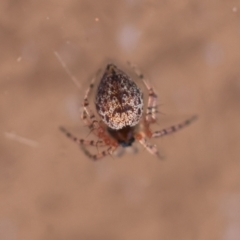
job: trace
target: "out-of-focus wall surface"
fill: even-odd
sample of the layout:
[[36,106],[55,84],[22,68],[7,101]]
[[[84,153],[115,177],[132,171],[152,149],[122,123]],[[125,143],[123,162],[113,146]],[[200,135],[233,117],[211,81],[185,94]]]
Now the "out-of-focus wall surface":
[[[2,1],[0,8],[0,194],[0,240],[7,240],[102,240],[160,240],[236,240],[240,238],[240,50],[240,2],[233,0],[223,1],[205,0],[201,1],[177,0],[166,1],[124,0],[120,1],[100,0],[96,1],[78,0],[45,0],[41,1],[19,0],[15,1]],[[164,162],[151,155],[137,143],[138,154],[127,153],[120,157],[107,157],[97,162],[90,161],[79,148],[59,131],[59,126],[63,126],[81,138],[92,139],[93,135],[80,119],[79,109],[89,82],[99,68],[104,68],[108,61],[118,64],[132,76],[137,84],[142,85],[125,62],[130,61],[138,66],[150,81],[159,97],[159,109],[158,122],[153,128],[158,129],[177,123],[195,114],[199,116],[198,120],[185,129],[165,138],[153,140],[164,157]],[[89,147],[90,152],[97,152],[97,148]],[[79,88],[74,84],[73,80],[79,81]],[[94,100],[92,95],[90,99],[92,105]]]

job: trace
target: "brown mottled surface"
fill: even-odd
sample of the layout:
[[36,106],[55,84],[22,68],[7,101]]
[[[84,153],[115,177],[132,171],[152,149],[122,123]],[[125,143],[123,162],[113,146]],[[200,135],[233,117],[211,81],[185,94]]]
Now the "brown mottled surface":
[[[138,124],[141,119],[143,112],[143,94],[135,82],[127,75],[116,66],[112,64],[108,64],[106,69],[101,77],[95,94],[96,96],[93,101],[96,106],[96,111],[99,115],[100,119],[105,123],[107,127],[116,130],[122,129],[126,127],[134,127]],[[137,81],[141,83],[141,80]]]
[[[133,0],[119,1],[55,0],[41,1],[20,0],[16,1],[2,1],[0,7],[0,111],[0,158],[0,240],[78,240],[130,240],[134,239],[169,240],[217,240],[221,239],[238,240],[240,235],[240,86],[240,4],[237,0],[221,1],[207,0],[199,1],[179,0],[167,1],[139,1]],[[127,70],[126,60],[137,64],[151,81],[159,96],[161,113],[157,129],[176,123],[194,114],[199,114],[199,120],[181,132],[156,141],[166,161],[160,161],[149,154],[140,147],[137,155],[126,154],[120,158],[106,158],[96,163],[87,159],[77,146],[59,132],[58,128],[61,124],[79,136],[87,136],[89,132],[82,124],[78,110],[89,81],[99,67],[104,67],[110,59]],[[80,81],[80,90],[72,83],[69,71]],[[61,57],[68,68],[63,68],[57,56]]]

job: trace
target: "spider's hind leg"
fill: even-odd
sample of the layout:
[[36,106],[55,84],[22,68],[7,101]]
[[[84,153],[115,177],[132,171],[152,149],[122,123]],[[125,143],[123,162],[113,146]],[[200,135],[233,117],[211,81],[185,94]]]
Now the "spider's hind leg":
[[92,79],[90,84],[87,90],[86,91],[83,102],[82,104],[83,108],[81,115],[81,118],[90,129],[91,130],[95,129],[99,127],[99,122],[96,118],[93,112],[90,108],[89,106],[89,102],[88,98],[91,93],[94,86],[95,81],[98,75],[101,70],[102,69],[99,69],[96,74]]
[[153,89],[149,83],[145,78],[141,71],[134,65],[129,62],[128,63],[132,69],[133,69],[135,73],[143,82],[148,91],[148,102],[146,115],[145,119],[148,124],[156,122],[156,113],[158,112],[157,107],[157,95],[155,91]]

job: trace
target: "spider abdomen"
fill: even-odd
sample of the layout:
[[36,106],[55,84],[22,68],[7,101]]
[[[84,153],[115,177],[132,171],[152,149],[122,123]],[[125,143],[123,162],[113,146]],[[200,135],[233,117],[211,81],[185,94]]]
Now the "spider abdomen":
[[141,118],[143,111],[143,95],[141,91],[137,86],[125,73],[120,70],[113,64],[108,64],[98,87],[96,97],[95,105],[98,113],[101,117],[103,121],[109,128],[117,130],[126,127],[132,127],[138,124]]

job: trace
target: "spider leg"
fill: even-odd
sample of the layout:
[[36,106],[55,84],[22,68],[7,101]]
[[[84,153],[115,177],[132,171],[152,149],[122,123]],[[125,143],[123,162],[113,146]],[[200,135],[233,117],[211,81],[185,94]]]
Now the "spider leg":
[[92,140],[88,140],[80,139],[76,137],[66,130],[65,128],[61,127],[60,126],[60,130],[69,138],[73,141],[80,145],[91,146],[101,147],[106,146],[105,142],[102,140],[98,140],[96,141]]
[[[98,141],[80,139],[76,137],[69,132],[65,129],[64,128],[60,128],[61,131],[65,133],[65,135],[73,141],[79,144],[85,154],[93,160],[97,160],[103,158],[103,157],[108,155],[112,155],[119,145],[117,141],[111,138],[108,134],[104,125],[102,125],[102,122],[97,120],[93,112],[90,108],[89,106],[89,102],[88,98],[94,86],[94,83],[98,74],[100,70],[99,69],[96,75],[91,81],[90,85],[85,94],[83,104],[82,103],[83,108],[81,114],[81,118],[89,128],[90,130],[94,132],[99,139]],[[107,146],[109,147],[105,150],[96,154],[92,154],[84,147],[87,146],[93,146],[100,147]]]
[[143,133],[139,133],[136,135],[136,139],[138,139],[138,140],[143,147],[150,153],[156,156],[160,159],[164,159],[163,158],[160,154],[158,150],[156,145],[150,144],[147,140],[147,139],[144,135]]
[[134,71],[137,76],[142,80],[148,91],[149,96],[148,97],[148,102],[146,116],[146,121],[149,123],[154,123],[156,120],[157,107],[157,95],[154,91],[153,89],[145,78],[141,71],[134,65],[132,65],[129,61],[128,63],[130,66]]
[[[99,126],[99,122],[96,118],[93,112],[89,107],[89,103],[88,98],[90,94],[91,93],[94,86],[94,83],[101,69],[100,68],[97,72],[97,73],[92,79],[88,89],[87,89],[84,97],[83,106],[83,110],[81,116],[82,120],[89,126],[90,130],[97,129]],[[88,116],[88,120],[87,118]]]
[[84,122],[89,128],[91,130],[97,129],[99,126],[99,122],[94,114],[91,109],[86,110],[86,109],[85,107],[82,111],[81,116],[81,118]]
[[192,118],[188,119],[183,122],[172,126],[167,128],[163,129],[162,130],[153,132],[151,137],[155,138],[159,137],[163,137],[164,136],[170,134],[179,130],[185,127],[191,123],[198,118],[196,117],[198,116],[193,116]]
[[98,160],[99,160],[104,157],[110,155],[112,155],[114,151],[115,151],[117,147],[116,146],[112,146],[108,148],[108,149],[101,152],[97,154],[91,154],[82,144],[81,147],[84,153],[90,158],[95,161]]

